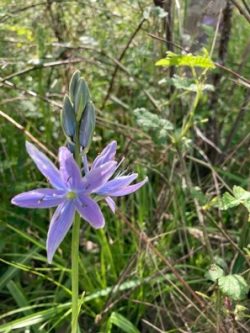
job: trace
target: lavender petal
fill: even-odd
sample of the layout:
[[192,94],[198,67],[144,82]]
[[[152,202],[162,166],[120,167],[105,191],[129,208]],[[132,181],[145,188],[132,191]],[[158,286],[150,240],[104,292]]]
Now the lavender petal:
[[83,161],[84,171],[85,175],[89,173],[89,168],[87,156],[85,153],[83,156]]
[[59,171],[54,164],[50,161],[48,157],[40,151],[32,144],[30,142],[26,141],[26,149],[28,153],[32,159],[35,163],[37,167],[44,176],[48,179],[52,186],[58,189],[64,189],[65,187],[61,179]]
[[57,206],[64,200],[64,192],[61,190],[50,189],[46,189],[42,188],[43,189],[37,189],[22,193],[12,198],[11,203],[17,206],[28,208],[49,208]]
[[112,142],[108,144],[100,154],[100,155],[97,156],[92,165],[92,169],[96,168],[110,161],[112,161],[115,157],[117,145],[116,141],[112,141]]
[[71,226],[72,225],[75,211],[75,206],[73,200],[64,200],[57,208],[51,220],[47,237],[47,241],[46,245],[48,262],[51,263],[55,252],[65,237]]
[[87,221],[90,225],[96,229],[102,228],[105,224],[104,216],[103,215],[100,209],[100,208],[96,202],[85,195],[81,194],[75,202],[76,208],[79,213],[83,219]]
[[112,197],[115,197],[127,195],[132,193],[136,191],[142,187],[148,180],[147,176],[143,181],[140,182],[133,185],[128,186],[121,189],[113,192],[112,195]]
[[115,213],[116,205],[114,201],[111,197],[110,198],[109,196],[105,198],[105,200],[108,205],[113,213]]
[[138,174],[135,173],[127,176],[121,176],[111,180],[104,184],[102,187],[98,188],[97,193],[99,195],[108,195],[112,196],[113,192],[116,192],[123,189],[123,188],[128,186],[129,185],[137,178]]
[[73,157],[72,153],[65,147],[61,147],[59,150],[59,155],[60,171],[61,177],[65,184],[67,188],[73,190],[77,190],[75,191],[82,189],[83,184],[82,182],[80,170],[76,162]]
[[95,191],[106,183],[113,174],[115,172],[117,163],[118,162],[112,161],[104,164],[96,168],[92,169],[91,170],[83,179],[84,187],[84,192],[87,194],[91,193]]

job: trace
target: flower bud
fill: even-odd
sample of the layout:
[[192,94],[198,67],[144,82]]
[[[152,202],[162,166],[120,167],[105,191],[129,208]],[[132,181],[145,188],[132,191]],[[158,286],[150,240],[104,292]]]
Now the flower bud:
[[69,140],[66,144],[66,146],[70,151],[73,155],[75,151],[75,143],[74,143],[70,141]]
[[86,153],[89,147],[92,140],[93,134],[95,128],[96,116],[95,108],[92,102],[88,102],[85,109],[81,120],[79,137],[80,145],[82,146]]
[[69,96],[72,103],[72,104],[74,103],[74,99],[77,91],[78,85],[78,83],[80,79],[80,73],[79,71],[75,71],[73,75],[72,76],[69,86]]
[[63,108],[61,114],[61,121],[64,132],[67,137],[72,138],[74,137],[76,129],[76,117],[74,109],[72,104],[68,95],[65,95],[63,103]]
[[74,106],[76,114],[77,121],[81,121],[79,120],[82,119],[82,115],[88,102],[89,102],[90,96],[88,86],[86,82],[83,78],[80,78],[79,82],[78,80],[77,88],[76,92],[74,96]]

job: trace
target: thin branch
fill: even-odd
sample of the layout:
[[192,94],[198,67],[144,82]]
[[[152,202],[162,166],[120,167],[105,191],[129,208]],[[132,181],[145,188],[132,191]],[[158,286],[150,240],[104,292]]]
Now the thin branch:
[[250,24],[250,15],[246,12],[245,11],[239,4],[236,0],[230,0],[238,10],[241,15],[245,17],[245,18]]
[[24,7],[15,9],[9,12],[0,19],[0,23],[3,22],[4,22],[10,17],[14,14],[18,14],[19,13],[30,9],[33,8],[40,6],[45,5],[48,3],[46,2],[40,2],[42,3],[32,4],[31,5]]
[[249,86],[250,84],[250,80],[247,79],[231,69],[227,67],[216,62],[215,63],[216,67],[220,68],[236,77],[240,80],[248,84]]
[[240,123],[244,117],[245,114],[247,110],[248,105],[250,101],[250,99],[248,93],[247,94],[243,104],[239,111],[233,124],[226,140],[226,142],[223,149],[224,155],[230,146],[233,138],[240,124]]
[[[250,80],[249,80],[231,69],[219,63],[215,62],[214,61],[215,66],[219,68],[224,70],[225,71],[236,77],[240,80],[250,85]],[[147,34],[152,38],[156,39],[157,40],[165,43],[166,41],[165,39],[161,38],[150,33]],[[182,51],[183,51],[187,52],[188,51],[181,46],[175,43],[173,43],[174,46]]]
[[242,0],[243,3],[245,7],[249,14],[250,14],[250,5],[248,4],[247,4],[246,0]]
[[[140,30],[143,24],[143,23],[147,20],[143,18],[139,23],[135,30],[130,37],[127,43],[121,53],[118,59],[119,63],[121,62],[126,53],[126,52],[137,34]],[[109,98],[112,91],[117,73],[119,69],[119,66],[116,64],[115,68],[112,75],[108,90],[101,107],[102,110],[105,107],[106,103]]]
[[79,63],[83,61],[89,62],[93,63],[94,62],[89,60],[89,59],[81,57],[82,58],[78,58],[63,60],[50,62],[33,66],[11,74],[3,78],[2,78],[0,82],[5,82],[3,81],[9,80],[15,77],[21,76],[35,70],[52,67],[59,66],[67,64],[70,64]]
[[[61,110],[63,106],[62,103],[57,102],[47,97],[39,95],[35,91],[31,90],[26,90],[17,86],[17,85],[9,81],[4,81],[0,76],[0,87],[3,85],[9,88],[11,88],[17,90],[21,92],[25,95],[33,97],[42,100],[55,107]],[[143,130],[119,123],[119,127],[118,129],[122,134],[127,136],[128,137],[129,137],[128,133],[137,133],[144,136],[146,139],[150,140],[150,136],[143,131]],[[103,118],[103,117],[97,115],[96,120],[100,123],[108,127],[112,127],[112,126],[117,128],[117,123]],[[96,110],[98,114],[102,113],[100,109],[97,108]]]
[[155,35],[151,33],[147,33],[147,35],[157,40],[161,41],[165,43],[168,42],[166,43],[171,44],[175,47],[183,51],[184,49],[183,47],[179,45],[172,41],[167,40],[161,37]]
[[138,236],[138,238],[144,242],[156,256],[160,258],[162,262],[166,265],[175,276],[176,278],[180,283],[192,296],[198,303],[203,309],[205,307],[205,303],[194,291],[189,285],[182,277],[179,272],[175,269],[174,264],[168,259],[153,245],[151,241],[144,232],[137,230],[137,228],[132,224],[130,222],[124,215],[121,211],[118,211],[118,215],[122,218],[134,234]]
[[55,159],[57,159],[56,155],[53,154],[48,148],[32,135],[29,131],[25,129],[25,127],[20,124],[11,117],[2,111],[0,109],[0,116],[7,120],[7,121],[13,125],[22,132],[32,141],[38,145],[42,150]]

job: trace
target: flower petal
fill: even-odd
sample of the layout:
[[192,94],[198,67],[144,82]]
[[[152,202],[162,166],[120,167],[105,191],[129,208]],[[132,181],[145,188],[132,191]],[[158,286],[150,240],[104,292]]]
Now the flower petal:
[[26,149],[28,153],[32,159],[35,163],[37,167],[44,176],[48,179],[52,186],[58,189],[62,189],[65,187],[61,179],[59,171],[54,164],[50,161],[48,157],[40,151],[32,144],[30,142],[26,141]]
[[115,172],[116,168],[117,162],[113,161],[110,161],[96,168],[92,169],[91,170],[83,179],[84,187],[84,192],[87,193],[91,193],[98,189],[100,187],[104,185],[113,174]]
[[47,254],[48,262],[51,263],[55,252],[66,235],[72,225],[74,216],[75,210],[74,200],[64,200],[57,208],[51,220],[47,237],[47,241],[46,245],[47,249]]
[[67,187],[68,188],[72,190],[77,190],[75,191],[82,189],[83,184],[82,182],[80,169],[77,164],[73,157],[73,154],[65,147],[61,147],[59,150],[59,155],[60,171],[61,177]]
[[112,197],[115,197],[127,195],[132,193],[136,191],[144,185],[148,180],[147,176],[143,181],[140,182],[133,185],[128,186],[121,189],[113,192],[112,195]]
[[12,198],[11,203],[18,206],[28,208],[47,208],[54,207],[60,204],[64,199],[64,192],[61,190],[50,189],[46,189],[42,188],[43,189],[37,189],[22,193]]
[[113,213],[115,213],[116,204],[115,204],[114,200],[110,197],[109,196],[105,198],[105,200],[108,205]]
[[100,154],[100,155],[97,156],[92,165],[92,169],[96,168],[108,162],[113,160],[115,156],[116,152],[117,145],[116,141],[112,141],[112,142],[108,144]]
[[99,188],[98,189],[96,193],[99,195],[108,195],[112,196],[114,191],[115,192],[116,192],[123,189],[123,188],[128,186],[131,183],[137,178],[138,174],[135,173],[127,176],[123,176],[117,177],[109,181],[101,187]]
[[90,225],[96,229],[102,228],[105,224],[104,216],[103,215],[100,208],[96,202],[85,195],[81,194],[75,202],[75,205],[79,213],[83,219],[90,223]]
[[89,173],[89,168],[87,156],[85,153],[83,156],[83,163],[84,169],[83,167],[85,175]]

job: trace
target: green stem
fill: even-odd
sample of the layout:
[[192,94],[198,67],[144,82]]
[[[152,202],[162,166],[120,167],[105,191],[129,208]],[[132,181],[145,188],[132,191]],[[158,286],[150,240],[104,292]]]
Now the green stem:
[[[80,223],[80,215],[76,212],[74,221],[73,225],[72,236],[72,247],[71,251],[72,259],[72,269],[71,273],[72,285],[72,316],[71,329],[71,333],[77,333],[78,329],[78,325],[79,303],[79,260],[78,262],[79,256],[79,245]],[[77,130],[76,132],[75,159],[80,168],[81,166],[81,160],[79,140],[79,131]]]
[[78,280],[79,272],[78,266],[79,248],[79,241],[80,221],[80,217],[78,213],[76,213],[74,222],[73,226],[72,239],[72,289],[72,314],[71,333],[77,333],[78,327],[78,314],[79,308],[78,310],[79,289],[79,284]]

